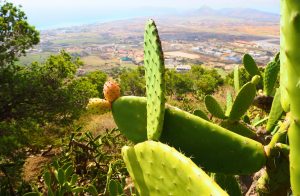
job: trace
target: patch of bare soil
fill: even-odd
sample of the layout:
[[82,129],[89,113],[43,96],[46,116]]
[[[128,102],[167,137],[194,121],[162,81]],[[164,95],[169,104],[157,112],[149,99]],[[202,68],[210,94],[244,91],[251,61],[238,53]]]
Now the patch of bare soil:
[[28,157],[25,161],[25,163],[23,166],[22,179],[26,182],[33,182],[38,180],[38,177],[41,173],[43,169],[47,164],[51,162],[52,158],[60,153],[60,150],[56,148],[57,149],[51,149],[44,152],[38,155],[32,155]]

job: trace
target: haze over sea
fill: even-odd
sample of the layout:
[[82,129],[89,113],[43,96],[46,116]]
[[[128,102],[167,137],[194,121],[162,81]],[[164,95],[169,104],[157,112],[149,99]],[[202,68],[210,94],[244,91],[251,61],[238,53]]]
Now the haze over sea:
[[179,14],[183,14],[203,6],[208,6],[217,9],[232,7],[230,8],[250,8],[279,14],[279,0],[197,0],[153,0],[149,1],[139,0],[110,0],[106,1],[102,0],[42,0],[9,0],[9,1],[22,6],[28,17],[29,22],[34,25],[40,30],[45,29],[87,24],[99,22],[107,22],[115,20],[139,17],[146,17]]

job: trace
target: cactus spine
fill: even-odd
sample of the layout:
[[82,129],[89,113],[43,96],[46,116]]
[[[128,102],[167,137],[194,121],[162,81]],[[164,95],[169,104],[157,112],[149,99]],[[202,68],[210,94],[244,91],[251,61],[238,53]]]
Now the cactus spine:
[[281,52],[280,50],[281,58],[281,89],[282,103],[284,110],[288,110],[288,105],[290,105],[291,121],[291,125],[288,132],[289,139],[290,145],[290,166],[291,184],[293,195],[300,195],[300,106],[299,102],[300,96],[300,56],[299,52],[300,40],[300,0],[281,0]]

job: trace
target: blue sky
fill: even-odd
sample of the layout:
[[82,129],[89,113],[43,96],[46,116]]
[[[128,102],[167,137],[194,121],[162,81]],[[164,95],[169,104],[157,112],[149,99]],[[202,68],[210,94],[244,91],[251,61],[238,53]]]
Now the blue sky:
[[22,5],[29,19],[30,23],[41,29],[61,26],[65,26],[111,20],[158,14],[167,14],[174,11],[181,12],[198,8],[205,5],[214,8],[222,8],[235,7],[252,8],[275,13],[279,13],[279,8],[280,0],[146,0],[148,1],[142,0],[7,0],[19,5]]

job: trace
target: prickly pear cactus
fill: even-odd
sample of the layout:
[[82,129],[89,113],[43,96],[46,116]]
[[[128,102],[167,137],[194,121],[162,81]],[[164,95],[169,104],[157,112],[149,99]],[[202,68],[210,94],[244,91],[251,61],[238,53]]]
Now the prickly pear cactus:
[[227,193],[232,196],[242,196],[242,194],[240,186],[235,176],[231,175],[228,175],[212,173],[210,176],[224,191],[225,189]]
[[274,88],[278,78],[278,74],[280,70],[280,61],[273,61],[269,63],[268,64],[265,69],[264,74],[264,89],[265,95],[270,96],[272,96],[274,94],[275,88]]
[[256,75],[261,75],[261,74],[255,61],[252,57],[251,55],[247,54],[245,54],[243,58],[243,64],[246,70],[252,77]]
[[[265,165],[266,159],[263,145],[260,143],[232,132],[208,121],[174,107],[167,105],[165,113],[164,124],[163,130],[160,139],[161,143],[166,143],[183,152],[188,156],[192,157],[192,159],[197,165],[201,165],[207,171],[218,173],[231,174],[250,174],[257,171]],[[147,116],[146,107],[146,98],[129,96],[120,98],[113,103],[112,110],[115,121],[121,132],[130,140],[136,143],[147,140],[146,120]]]
[[229,115],[229,119],[233,121],[238,121],[245,113],[248,109],[252,103],[255,97],[256,93],[256,89],[255,85],[251,82],[248,82],[241,88],[234,102],[231,110]]
[[284,111],[288,110],[287,105],[289,105],[291,121],[292,122],[288,132],[290,147],[290,169],[291,183],[293,195],[300,195],[300,100],[300,56],[299,52],[300,40],[300,0],[281,0],[281,49],[280,53],[281,57],[280,59],[281,63],[281,89],[284,91],[281,91],[282,104]]
[[146,81],[147,103],[147,131],[148,139],[154,140],[158,140],[160,136],[162,130],[164,114],[165,104],[165,81],[164,74],[165,70],[164,63],[164,58],[160,40],[156,26],[153,20],[149,20],[146,25],[144,39],[144,55],[145,73]]
[[239,73],[239,67],[237,64],[234,68],[234,87],[236,92],[238,92],[240,90],[240,86]]
[[225,120],[220,123],[221,126],[233,132],[248,138],[257,139],[257,136],[255,131],[245,123],[237,121],[233,121]]
[[225,119],[226,117],[222,108],[216,99],[210,95],[207,95],[205,98],[205,105],[208,111],[214,116],[221,119]]
[[198,167],[189,159],[173,148],[161,143],[152,141],[147,141],[132,147],[123,147],[122,154],[127,168],[135,184],[135,186],[141,196],[146,195],[160,196],[164,195],[229,195],[224,191],[203,171]]
[[206,114],[206,113],[199,109],[195,110],[193,113],[194,115],[199,117],[205,120],[209,121],[209,119]]
[[229,116],[231,109],[232,109],[233,101],[231,92],[227,92],[226,99],[226,110],[225,115],[228,116]]
[[283,114],[283,110],[280,101],[280,89],[277,89],[273,100],[271,110],[269,114],[269,117],[266,128],[267,132],[271,132],[282,115]]

